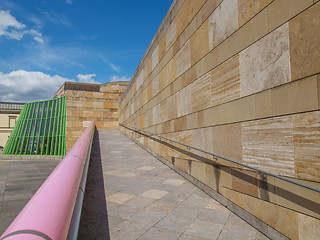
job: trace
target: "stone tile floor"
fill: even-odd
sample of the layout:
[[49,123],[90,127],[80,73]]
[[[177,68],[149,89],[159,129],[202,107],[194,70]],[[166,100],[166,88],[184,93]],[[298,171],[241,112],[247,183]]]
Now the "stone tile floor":
[[35,193],[52,171],[58,164],[61,161],[62,157],[27,157],[7,156],[1,155],[0,158],[0,237],[7,228],[22,209]]
[[94,239],[113,239],[117,240],[128,239],[178,239],[182,240],[193,239],[229,239],[243,239],[262,240],[269,239],[238,217],[165,165],[141,148],[119,132],[115,131],[101,131],[95,133],[95,136],[88,176],[82,216],[79,233],[79,239],[89,240]]

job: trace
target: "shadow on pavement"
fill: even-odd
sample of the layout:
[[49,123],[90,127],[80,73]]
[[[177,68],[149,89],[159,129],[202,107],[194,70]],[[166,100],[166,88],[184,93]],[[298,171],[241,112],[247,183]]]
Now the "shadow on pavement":
[[81,217],[79,230],[78,239],[82,240],[101,239],[110,239],[109,234],[109,228],[107,212],[105,194],[103,177],[103,173],[101,161],[101,156],[99,140],[99,134],[97,130],[95,130],[94,137],[91,154],[91,158],[89,166],[86,186],[84,200],[83,204]]

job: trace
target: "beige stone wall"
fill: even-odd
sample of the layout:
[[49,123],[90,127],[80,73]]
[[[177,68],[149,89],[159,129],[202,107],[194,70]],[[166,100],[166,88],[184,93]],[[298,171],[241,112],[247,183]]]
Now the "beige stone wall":
[[19,114],[17,111],[10,112],[10,110],[6,111],[7,110],[3,110],[1,111],[0,112],[0,145],[4,147],[5,147],[6,144],[18,118]]
[[[246,164],[320,188],[320,6],[320,1],[308,0],[176,0],[169,11],[136,71],[128,88],[121,99],[119,122],[124,125],[139,128]],[[164,143],[132,132],[124,128],[120,129],[153,151],[204,183],[291,239],[315,239],[320,233],[320,196],[314,192],[270,177],[263,179],[256,173],[220,160],[214,164],[206,164],[201,157],[207,158],[212,162],[216,161],[206,156],[195,157],[190,150],[174,148],[170,143]]]
[[70,149],[92,120],[95,120],[96,128],[99,130],[108,130],[119,129],[118,118],[119,120],[119,100],[129,82],[115,82],[113,83],[109,83],[99,86],[95,84],[79,84],[67,83],[57,91],[56,96],[63,94],[67,95],[67,151]]

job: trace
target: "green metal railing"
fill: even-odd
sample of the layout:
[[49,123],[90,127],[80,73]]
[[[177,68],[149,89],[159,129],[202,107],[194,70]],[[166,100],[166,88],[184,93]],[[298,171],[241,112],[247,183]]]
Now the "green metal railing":
[[64,156],[66,153],[66,96],[49,100],[33,102],[25,104],[20,114],[17,122],[3,152],[4,155],[43,155]]

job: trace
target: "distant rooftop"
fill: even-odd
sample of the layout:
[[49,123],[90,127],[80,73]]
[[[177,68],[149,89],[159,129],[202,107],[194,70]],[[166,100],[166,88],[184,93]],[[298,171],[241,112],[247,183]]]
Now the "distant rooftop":
[[23,107],[25,103],[15,102],[1,102],[0,100],[0,110],[21,110]]

